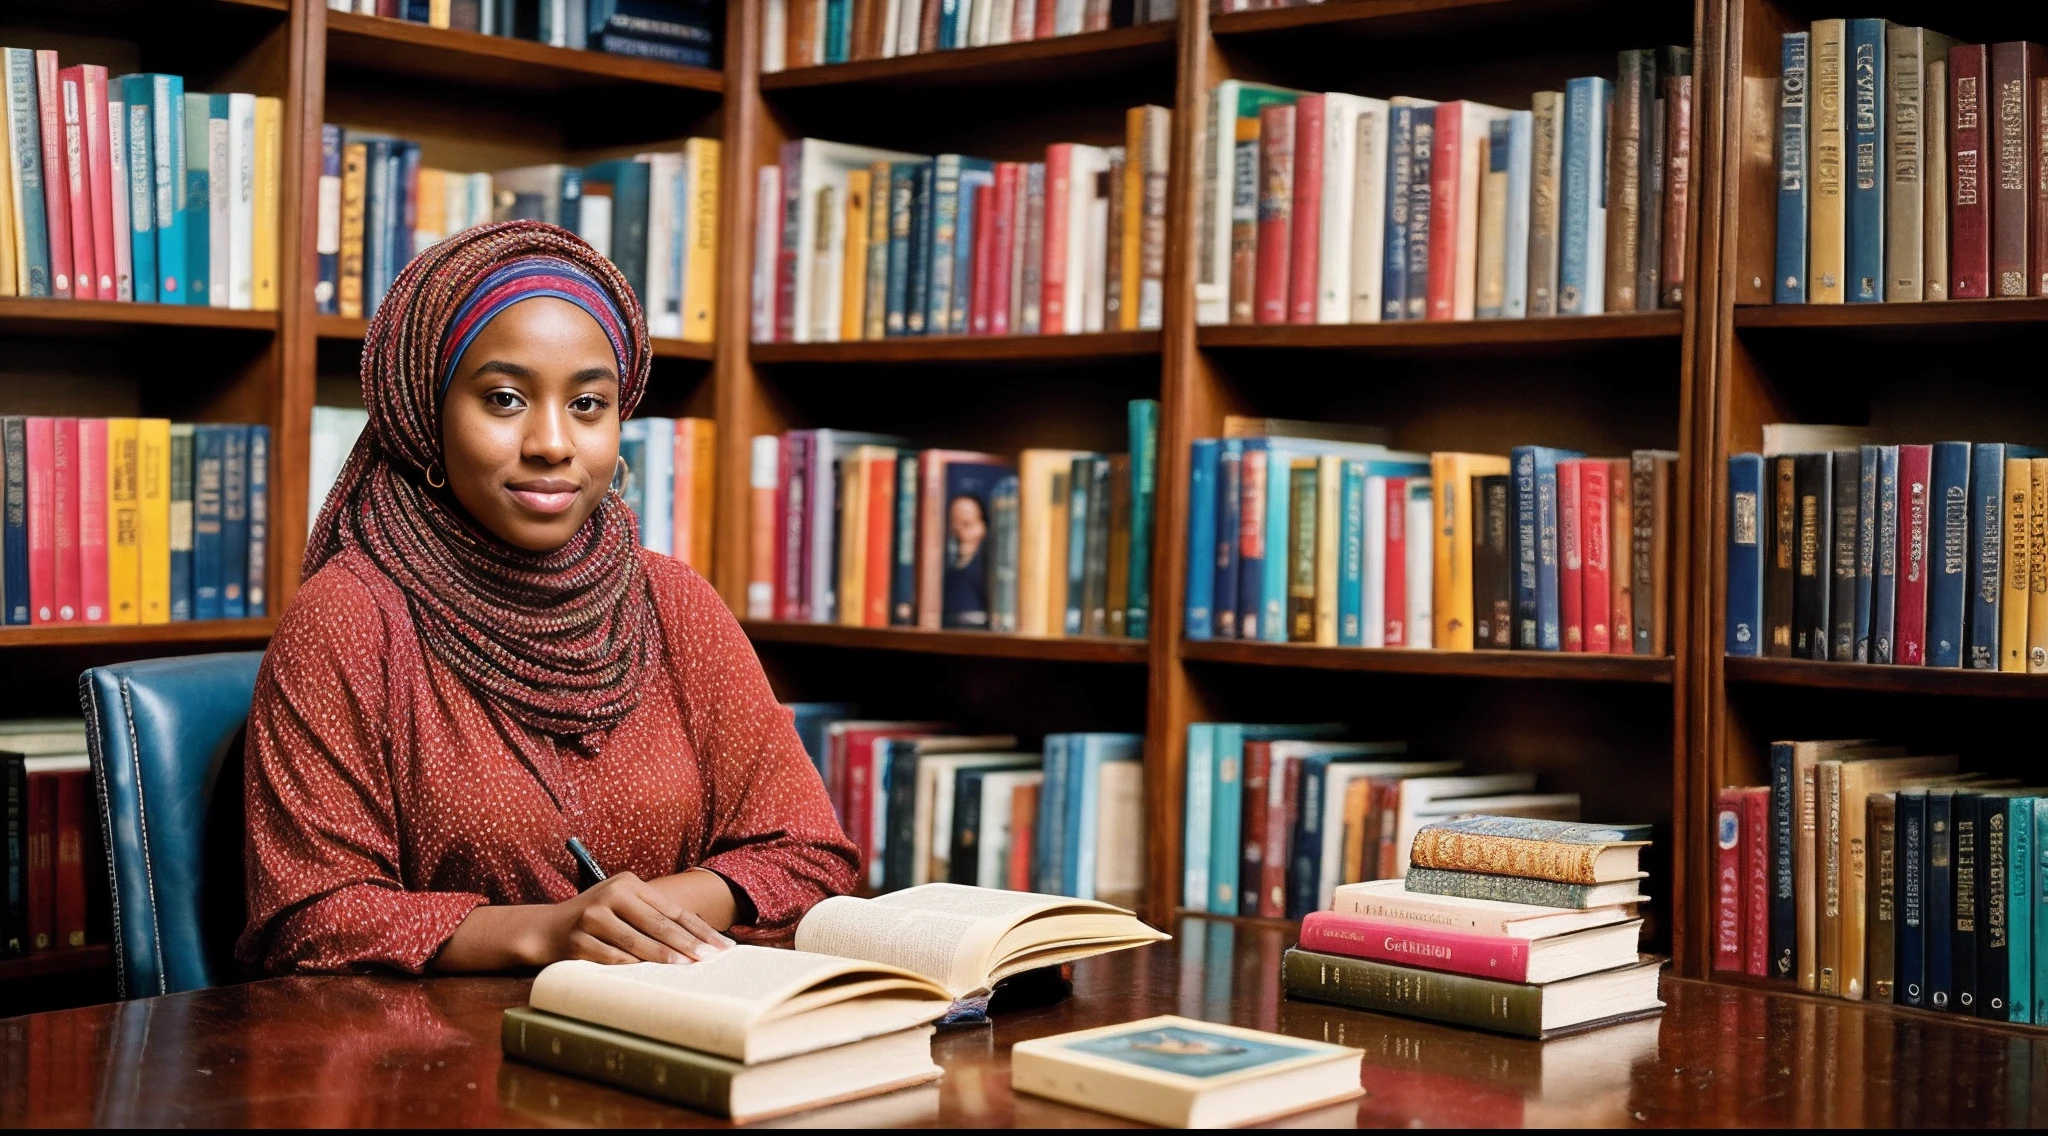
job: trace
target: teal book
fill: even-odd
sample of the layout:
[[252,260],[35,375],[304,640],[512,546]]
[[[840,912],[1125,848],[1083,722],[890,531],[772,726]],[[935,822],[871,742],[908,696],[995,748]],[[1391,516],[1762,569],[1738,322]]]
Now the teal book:
[[1366,476],[1427,477],[1430,471],[1427,457],[1391,452],[1381,445],[1309,439],[1273,438],[1266,440],[1265,504],[1263,521],[1266,564],[1260,575],[1258,638],[1270,642],[1288,642],[1288,582],[1287,557],[1290,544],[1292,493],[1290,472],[1293,461],[1331,454],[1367,461]]
[[1149,637],[1149,613],[1157,488],[1159,403],[1151,398],[1131,401],[1128,407],[1131,484],[1129,524],[1128,582],[1125,627],[1127,637],[1141,640]]
[[950,333],[951,295],[957,267],[956,244],[962,239],[961,210],[963,167],[968,160],[957,153],[938,154],[934,160],[931,188],[929,236],[923,261],[928,275],[924,323],[926,335],[942,335]]
[[1033,889],[1041,893],[1060,894],[1064,871],[1063,854],[1066,844],[1066,827],[1067,813],[1064,804],[1068,781],[1069,749],[1066,743],[1067,735],[1047,734],[1043,744],[1043,778],[1034,836],[1035,860],[1033,867]]
[[[2048,839],[2043,839],[2040,834],[2048,833],[2048,796],[2032,799],[2032,830],[2036,835],[2033,841],[2030,916],[2032,925],[2030,931],[2032,943],[2048,943]],[[2031,1022],[2048,1024],[2048,951],[2030,951],[2032,966],[2030,985],[2032,1005]]]
[[1221,723],[1212,725],[1213,749],[1209,866],[1210,883],[1207,909],[1211,914],[1236,915],[1240,913],[1240,872],[1242,848],[1243,789],[1243,751],[1246,740],[1303,739],[1335,738],[1348,730],[1340,723],[1257,725]]
[[248,517],[246,567],[246,614],[253,618],[267,615],[268,538],[270,523],[269,467],[270,457],[270,433],[267,425],[248,426],[247,471]]
[[128,180],[130,232],[124,236],[130,241],[132,290],[135,302],[154,302],[158,299],[154,198],[153,86],[148,75],[124,75],[118,80],[123,97],[126,121],[119,132],[120,141],[127,147],[126,166]]
[[932,280],[931,253],[937,162],[920,162],[913,167],[914,183],[910,201],[906,275],[907,291],[904,307],[904,333],[911,335],[931,334],[926,318]]
[[[584,167],[581,180],[583,186],[608,185],[612,188],[613,211],[611,235],[611,259],[639,297],[645,302],[647,284],[650,181],[650,163],[633,159],[614,159]],[[393,263],[401,267],[411,257],[401,254]]]
[[212,100],[219,98],[225,103],[225,96],[188,93],[183,96],[183,166],[179,175],[183,181],[183,218],[186,246],[184,276],[186,283],[185,304],[205,307],[211,300],[210,156],[212,151],[210,132]]
[[1405,879],[1408,892],[1454,896],[1465,898],[1581,910],[1634,901],[1641,889],[1636,881],[1604,884],[1574,884],[1548,880],[1469,871],[1411,866]]
[[1184,768],[1184,790],[1182,907],[1191,912],[1208,911],[1210,856],[1212,844],[1212,813],[1211,800],[1214,789],[1214,737],[1217,727],[1207,723],[1189,723]]
[[186,270],[189,261],[186,228],[187,200],[183,77],[175,75],[150,74],[145,77],[151,86],[153,200],[159,302],[181,304],[189,303]]
[[897,162],[891,164],[887,203],[889,214],[886,268],[884,332],[887,337],[908,334],[907,316],[910,264],[910,238],[918,168],[929,163],[919,162]]
[[2033,883],[2035,867],[2034,839],[2034,815],[2042,797],[2009,798],[2006,803],[2008,852],[2006,873],[2008,942],[2008,1021],[2022,1023],[2034,1023],[2033,966],[2033,911],[2037,901]]
[[621,423],[618,456],[625,469],[619,496],[624,500],[638,525],[644,524],[645,508],[645,487],[642,479],[646,468],[646,452],[648,437],[648,420],[637,418]]
[[219,426],[222,439],[220,573],[221,616],[231,619],[245,618],[248,613],[246,600],[249,528],[248,467],[249,427],[241,425]]
[[1078,636],[1084,632],[1086,611],[1086,573],[1089,551],[1087,537],[1091,490],[1096,481],[1095,466],[1098,460],[1106,465],[1107,458],[1090,454],[1075,458],[1070,466],[1067,553],[1067,563],[1062,567],[1067,576],[1066,607],[1060,615],[1066,636]]
[[23,240],[17,253],[26,277],[16,282],[22,296],[47,297],[51,295],[48,237],[43,184],[42,157],[34,50],[23,48],[0,48],[0,82],[4,87],[12,155],[0,155],[12,168],[4,171],[11,180],[16,204],[15,217]]
[[1102,768],[1109,763],[1142,761],[1142,735],[1117,733],[1080,733],[1068,735],[1068,766],[1064,802],[1068,812],[1062,861],[1068,889],[1064,894],[1088,900],[1096,897],[1098,838],[1102,825],[1099,791]]

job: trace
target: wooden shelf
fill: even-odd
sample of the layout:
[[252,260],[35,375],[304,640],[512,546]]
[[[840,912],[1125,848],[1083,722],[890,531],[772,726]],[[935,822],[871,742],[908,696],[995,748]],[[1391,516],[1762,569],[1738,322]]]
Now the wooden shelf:
[[1257,666],[1386,673],[1543,680],[1616,682],[1671,685],[1675,668],[1671,658],[1615,655],[1571,654],[1559,652],[1486,650],[1452,651],[1422,649],[1336,647],[1229,640],[1184,641],[1179,652],[1183,660]]
[[[1677,309],[1642,313],[1512,320],[1416,321],[1326,325],[1222,325],[1197,328],[1197,343],[1204,348],[1237,349],[1332,350],[1366,352],[1422,352],[1452,354],[1471,349],[1491,354],[1507,350],[1573,348],[1627,341],[1668,340],[1675,347],[1683,332],[1683,313]],[[1308,8],[1274,10],[1279,12],[1314,11]]]
[[[314,319],[316,337],[323,340],[360,342],[365,336],[369,320],[365,318],[352,318],[336,316],[319,316]],[[650,338],[652,357],[694,360],[708,362],[714,357],[714,344],[669,338]]]
[[1102,77],[1152,67],[1166,68],[1171,66],[1177,30],[1174,20],[1123,28],[997,45],[798,68],[762,75],[759,83],[764,92],[944,86],[951,90],[1024,82],[1041,83],[1057,79]]
[[88,300],[0,298],[0,335],[73,336],[132,333],[156,328],[275,333],[280,325],[280,313],[170,304]]
[[1210,25],[1216,37],[1239,37],[1261,33],[1341,29],[1351,33],[1390,37],[1442,33],[1469,27],[1498,28],[1501,24],[1530,22],[1554,16],[1582,19],[1621,7],[1615,0],[1333,0],[1317,4],[1212,14]]
[[2009,673],[1993,671],[1729,656],[1723,660],[1726,679],[1733,683],[1900,694],[1927,694],[1986,698],[2048,700],[2048,675]]
[[519,39],[443,29],[397,19],[330,11],[326,14],[328,62],[404,77],[528,92],[552,92],[595,87],[642,86],[720,93],[724,88],[724,75],[719,71],[597,51],[559,48]]
[[1740,305],[1734,308],[1734,325],[1739,329],[1792,328],[1875,328],[1902,329],[1963,328],[1975,325],[2048,324],[2048,297],[1960,300],[1920,303],[1795,304]]
[[35,953],[13,958],[0,959],[0,983],[82,972],[109,969],[113,963],[113,947],[109,944],[92,944],[82,947]]
[[268,639],[276,627],[277,617],[269,616],[255,619],[186,621],[147,625],[69,624],[0,627],[0,648],[128,645],[260,644]]
[[839,363],[848,364],[906,363],[1079,361],[1157,355],[1161,349],[1161,335],[1155,331],[1121,331],[1074,335],[907,337],[832,343],[754,343],[749,348],[750,359],[757,364]]
[[772,621],[745,621],[742,628],[757,643],[776,643],[989,658],[1022,659],[1056,662],[1123,664],[1145,664],[1148,659],[1149,644],[1142,640],[1099,638],[1054,638],[961,631],[933,631],[902,628],[874,628]]

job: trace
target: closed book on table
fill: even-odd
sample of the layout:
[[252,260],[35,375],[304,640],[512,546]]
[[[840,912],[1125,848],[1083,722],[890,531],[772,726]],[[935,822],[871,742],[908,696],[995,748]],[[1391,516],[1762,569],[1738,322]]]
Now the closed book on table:
[[1440,822],[1424,827],[1416,837],[1411,862],[1424,866],[1527,876],[1570,883],[1601,883],[1635,877],[1640,849],[1649,843],[1650,828],[1646,825],[1609,826],[1509,817],[1474,816]]
[[1304,917],[1300,938],[1301,949],[1516,983],[1546,983],[1636,962],[1641,920],[1632,920],[1540,939],[1468,934],[1319,910]]
[[1634,964],[1541,985],[1519,984],[1439,972],[1294,948],[1285,953],[1281,986],[1289,996],[1539,1039],[1615,1023],[1662,1010],[1656,995],[1661,960],[1642,955]]

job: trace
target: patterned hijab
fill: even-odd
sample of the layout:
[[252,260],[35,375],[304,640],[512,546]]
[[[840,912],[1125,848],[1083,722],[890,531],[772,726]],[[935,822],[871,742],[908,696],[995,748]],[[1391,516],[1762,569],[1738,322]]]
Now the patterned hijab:
[[542,222],[518,221],[475,227],[426,249],[400,273],[369,324],[362,356],[362,395],[370,419],[320,512],[307,547],[303,579],[348,548],[360,551],[400,588],[427,648],[487,700],[530,728],[562,738],[610,729],[630,713],[657,638],[654,606],[638,558],[638,529],[624,500],[612,491],[566,545],[548,552],[515,549],[475,523],[447,489],[428,485],[428,471],[441,465],[441,399],[462,352],[489,319],[519,300],[551,295],[582,307],[604,328],[618,358],[620,417],[630,417],[646,386],[650,354],[643,310],[615,266],[573,234]]

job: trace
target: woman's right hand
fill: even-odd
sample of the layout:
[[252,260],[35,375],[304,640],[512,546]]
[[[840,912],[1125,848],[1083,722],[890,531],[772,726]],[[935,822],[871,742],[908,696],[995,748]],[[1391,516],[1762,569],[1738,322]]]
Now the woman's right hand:
[[618,873],[567,900],[546,907],[539,928],[538,965],[568,958],[615,964],[644,961],[674,963],[708,960],[734,943],[694,912],[678,905],[636,874]]

